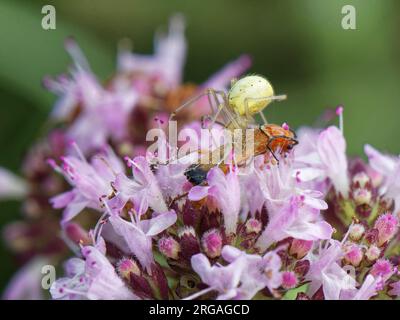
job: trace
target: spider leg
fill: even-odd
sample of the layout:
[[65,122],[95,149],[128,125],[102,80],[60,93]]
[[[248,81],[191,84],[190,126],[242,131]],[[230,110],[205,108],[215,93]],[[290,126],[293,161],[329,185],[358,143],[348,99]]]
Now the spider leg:
[[[208,119],[207,118],[211,120],[211,123],[207,125],[207,128],[213,140],[213,142],[216,146],[218,145],[216,140],[211,130],[215,123],[219,122],[218,119],[224,107],[223,103],[221,104],[214,89],[208,89],[208,95],[209,103],[211,107],[213,112],[213,116],[208,115],[202,118],[202,128],[205,128],[205,124],[204,119]],[[214,102],[216,105],[217,110],[214,109]],[[211,101],[213,97],[214,101]],[[225,127],[224,123],[223,126]]]
[[242,128],[245,126],[241,125],[241,124],[238,119],[240,118],[238,114],[233,110],[230,107],[229,101],[225,92],[223,91],[216,91],[216,94],[222,97],[225,107],[223,111],[223,114],[225,118],[226,118],[228,123],[232,124],[235,128]]
[[211,89],[206,89],[205,91],[194,97],[185,102],[181,105],[173,112],[171,114],[169,120],[172,120],[179,112],[188,107],[189,107],[202,98],[206,96],[208,97],[209,104],[211,109],[212,113],[215,113],[214,105],[211,102],[211,96],[212,92],[215,92],[215,90],[210,88]]
[[211,122],[208,126],[208,129],[211,129],[213,126],[218,120],[217,121],[218,117],[222,114],[221,113],[225,107],[225,105],[223,104],[218,104],[217,107],[217,111],[213,116],[212,118],[211,116]]
[[264,123],[265,126],[266,124],[267,126],[268,122],[265,116],[261,110],[259,113],[259,114]]
[[211,97],[211,93],[209,89],[208,92],[208,96],[207,94],[208,102],[211,108],[212,114],[215,114],[215,110]]
[[[249,108],[249,101],[266,101],[266,103],[269,101],[281,101],[286,99],[288,97],[285,95],[277,95],[279,96],[260,97],[255,98],[249,97],[245,98],[244,100],[245,112],[246,118],[251,119],[252,115]],[[265,125],[266,124],[268,123],[264,115],[261,110],[259,113]]]
[[[211,120],[214,118],[209,115],[206,115],[202,117],[201,121],[202,125],[202,129],[206,129],[207,128],[205,124],[205,123],[207,120]],[[223,122],[216,120],[214,121],[214,125],[215,123],[223,127],[226,125]]]
[[222,159],[218,162],[218,166],[219,166],[226,160],[233,148],[233,146],[230,146],[229,150],[225,150],[226,148],[227,147],[223,146],[224,150],[223,148],[223,154]]
[[245,98],[248,100],[259,101],[282,101],[286,99],[287,99],[287,95],[277,95],[277,96],[259,97],[249,97]]

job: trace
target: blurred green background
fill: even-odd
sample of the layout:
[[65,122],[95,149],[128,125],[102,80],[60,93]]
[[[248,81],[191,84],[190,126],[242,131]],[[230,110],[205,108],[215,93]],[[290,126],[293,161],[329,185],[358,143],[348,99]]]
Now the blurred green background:
[[[343,104],[345,108],[345,131],[349,154],[361,154],[363,146],[367,142],[381,149],[398,154],[400,150],[400,138],[398,140],[400,64],[400,1],[392,0],[272,0],[268,1],[242,0],[217,1],[147,0],[82,0],[32,1],[0,0],[0,164],[17,172],[26,150],[39,133],[55,98],[41,88],[42,75],[59,73],[67,70],[69,59],[63,48],[63,40],[71,34],[76,38],[86,54],[94,71],[104,79],[114,71],[116,48],[119,39],[128,37],[133,40],[135,52],[152,53],[153,33],[160,27],[166,28],[169,16],[176,12],[182,12],[186,17],[189,49],[185,75],[187,81],[202,82],[225,63],[243,53],[250,53],[255,61],[251,71],[267,76],[278,93],[287,93],[289,98],[286,102],[272,105],[267,111],[270,122],[288,122],[294,127],[313,123],[325,108]],[[3,244],[0,253],[0,291],[16,268]],[[41,27],[41,7],[49,3],[56,7],[57,29],[45,31]],[[343,30],[341,26],[342,8],[346,3],[356,7],[357,30]],[[19,217],[20,205],[14,202],[1,203],[0,226]]]

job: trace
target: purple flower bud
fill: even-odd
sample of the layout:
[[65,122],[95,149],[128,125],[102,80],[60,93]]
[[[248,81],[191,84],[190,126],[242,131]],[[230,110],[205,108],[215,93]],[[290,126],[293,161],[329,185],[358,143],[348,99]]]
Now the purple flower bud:
[[158,243],[158,247],[161,253],[168,258],[172,259],[177,260],[179,256],[179,251],[180,253],[181,249],[180,245],[173,237],[169,236],[168,237],[164,237],[159,240]]
[[121,277],[126,279],[128,280],[130,279],[130,275],[131,273],[135,275],[140,275],[140,269],[137,264],[133,259],[127,258],[122,258],[117,264],[117,269],[118,273]]
[[393,272],[393,267],[391,263],[388,260],[384,259],[378,259],[372,267],[369,273],[375,277],[380,276],[384,279],[386,279],[391,276],[391,275]]
[[199,221],[200,220],[202,215],[201,214],[200,215],[198,210],[195,210],[190,202],[191,201],[186,201],[182,209],[182,216],[184,224],[190,226],[196,226]]
[[377,246],[373,245],[371,245],[367,250],[365,254],[365,255],[369,261],[374,261],[378,259],[381,253],[381,251]]
[[300,277],[301,277],[305,276],[308,272],[310,268],[310,264],[309,260],[300,260],[302,261],[297,261],[294,268],[294,272]]
[[155,294],[157,298],[165,300],[167,300],[169,296],[169,291],[167,277],[166,277],[162,267],[158,264],[156,263],[151,265],[151,271],[152,277],[151,281],[153,282],[153,290],[155,290]]
[[299,259],[303,258],[310,250],[312,248],[313,242],[313,241],[306,240],[294,239],[292,242],[290,249],[290,251],[289,251],[291,255],[294,255]]
[[205,232],[203,236],[201,241],[202,247],[207,256],[211,258],[215,258],[220,256],[221,255],[222,245],[222,237],[220,232],[216,229],[212,229]]
[[363,258],[363,252],[360,246],[356,244],[351,243],[345,245],[345,253],[344,258],[346,262],[351,264],[356,267],[360,264]]
[[298,294],[297,292],[296,300],[310,300],[310,299],[307,295],[307,294],[303,292],[299,292]]
[[379,233],[377,229],[375,228],[368,230],[365,235],[365,238],[368,243],[371,244],[377,243],[378,239],[378,235]]
[[191,237],[196,237],[196,232],[192,226],[184,226],[178,230],[178,237],[181,238],[186,237],[184,236]]
[[200,253],[200,249],[199,242],[197,238],[195,230],[191,227],[185,226],[178,231],[179,242],[181,249],[181,256],[186,262],[190,262],[191,257],[196,254]]
[[298,280],[296,275],[294,272],[290,271],[286,271],[282,273],[282,286],[286,289],[290,289],[294,288],[298,284]]
[[374,228],[378,229],[378,245],[381,246],[385,243],[390,240],[394,237],[398,230],[398,220],[396,216],[390,213],[386,213],[378,217],[378,219],[376,220]]
[[246,233],[252,233],[259,234],[262,228],[262,224],[259,220],[252,218],[248,220],[245,225],[246,231]]
[[365,227],[361,224],[353,224],[350,228],[349,236],[351,240],[357,241],[361,239],[365,231]]
[[76,223],[70,222],[64,226],[64,231],[67,237],[75,243],[78,244],[85,245],[89,245],[91,242],[91,240],[88,232],[81,227],[81,226]]

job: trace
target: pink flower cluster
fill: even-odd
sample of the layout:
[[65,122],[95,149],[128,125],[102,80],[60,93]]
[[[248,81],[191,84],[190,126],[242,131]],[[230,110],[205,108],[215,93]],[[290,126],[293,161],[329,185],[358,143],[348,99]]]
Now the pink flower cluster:
[[[26,265],[11,281],[4,298],[39,298],[39,285],[38,258],[45,264],[59,264],[65,259],[63,276],[58,276],[49,291],[53,299],[353,299],[397,298],[400,294],[400,244],[398,232],[400,213],[400,158],[381,153],[368,145],[364,147],[369,162],[346,157],[346,139],[341,129],[332,125],[325,128],[300,128],[297,132],[299,143],[287,157],[274,164],[266,154],[254,158],[254,170],[241,176],[233,165],[226,172],[217,166],[209,170],[204,185],[193,186],[184,175],[187,165],[170,163],[156,166],[146,158],[145,131],[158,126],[163,128],[170,113],[185,100],[208,87],[225,90],[232,78],[239,76],[249,67],[249,59],[246,55],[230,63],[201,86],[181,83],[186,50],[182,17],[173,17],[167,35],[157,39],[154,56],[143,56],[123,50],[118,55],[118,71],[106,85],[102,85],[97,79],[76,43],[69,38],[65,46],[75,61],[70,75],[44,79],[45,86],[60,96],[49,118],[60,125],[38,143],[28,155],[23,168],[24,178],[17,177],[4,169],[0,170],[0,197],[24,197],[25,220],[9,225],[3,234],[9,246]],[[195,127],[207,112],[207,99],[202,99],[192,109],[178,116],[181,123]],[[337,111],[342,117],[343,108]]]

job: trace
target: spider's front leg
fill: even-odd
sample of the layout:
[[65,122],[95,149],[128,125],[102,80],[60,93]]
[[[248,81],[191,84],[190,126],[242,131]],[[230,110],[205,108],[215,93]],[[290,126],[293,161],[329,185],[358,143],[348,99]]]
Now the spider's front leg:
[[[258,113],[265,124],[269,124],[265,116],[262,111],[264,109],[268,102],[273,101],[281,101],[286,99],[288,97],[285,95],[277,95],[279,96],[259,97],[255,98],[252,97],[248,97],[244,99],[244,106],[246,118],[249,120],[253,118],[251,117],[256,113]],[[249,103],[251,101],[264,101],[266,102],[265,106],[258,111],[254,112],[254,113],[250,112]]]
[[[174,120],[173,119],[178,113],[187,108],[192,106],[198,101],[203,98],[207,96],[209,105],[211,109],[211,114],[214,115],[217,111],[219,104],[220,103],[217,97],[218,94],[220,94],[220,91],[217,91],[211,88],[208,88],[198,95],[192,98],[185,102],[181,105],[173,112],[172,112],[170,116],[170,120]],[[216,106],[214,106],[214,103],[216,103]]]

